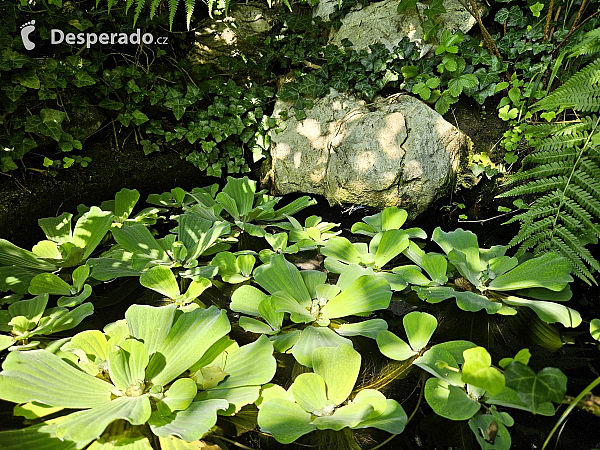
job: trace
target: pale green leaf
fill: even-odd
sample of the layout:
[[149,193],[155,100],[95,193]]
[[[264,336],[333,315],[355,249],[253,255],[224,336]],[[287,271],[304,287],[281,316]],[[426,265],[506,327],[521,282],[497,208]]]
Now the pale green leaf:
[[429,378],[425,385],[424,393],[426,401],[436,414],[451,420],[466,420],[470,418],[479,410],[481,406],[479,402],[469,397],[465,391],[461,388],[450,384],[438,378]]
[[475,347],[464,351],[463,355],[464,359],[464,363],[462,367],[462,378],[463,382],[485,389],[490,395],[494,395],[498,393],[504,388],[505,382],[504,377],[499,370],[491,366],[491,357],[485,348],[481,347]]
[[424,312],[413,311],[403,317],[403,324],[406,331],[407,337],[411,347],[418,352],[426,346],[431,338],[437,327],[437,321],[434,316]]
[[297,361],[301,364],[307,367],[313,367],[313,353],[315,349],[323,347],[330,347],[347,346],[352,347],[352,341],[346,338],[340,336],[330,329],[326,327],[321,327],[309,326],[301,331],[299,336],[292,349],[292,353]]
[[263,403],[259,411],[257,419],[261,431],[272,434],[277,441],[283,444],[288,444],[293,442],[302,436],[316,429],[316,427],[311,421],[311,414],[305,411],[297,404],[288,400],[278,398],[274,398]]
[[325,382],[327,389],[327,398],[337,405],[343,403],[348,397],[352,391],[356,382],[360,370],[361,360],[361,355],[351,347],[346,345],[342,345],[338,347],[322,347],[318,348],[313,351],[313,368],[314,372],[322,377]]

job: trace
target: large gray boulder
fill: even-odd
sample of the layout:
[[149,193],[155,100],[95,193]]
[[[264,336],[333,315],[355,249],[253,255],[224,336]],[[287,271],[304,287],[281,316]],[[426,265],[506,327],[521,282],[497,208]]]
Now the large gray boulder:
[[324,195],[330,204],[353,203],[383,208],[394,205],[406,208],[412,218],[423,211],[451,185],[463,157],[468,154],[470,139],[424,103],[408,95],[397,95],[368,104],[354,97],[332,90],[329,96],[314,101],[314,107],[307,111],[305,120],[296,120],[291,104],[278,100],[275,106],[274,116],[285,110],[290,114],[284,124],[285,130],[272,133],[271,157],[265,164],[266,173],[276,194],[300,192]]
[[[418,3],[419,16],[414,9],[405,10],[401,15],[397,13],[398,0],[384,0],[384,1],[372,3],[361,9],[351,11],[342,20],[342,25],[338,31],[330,36],[330,43],[340,46],[343,39],[349,39],[352,43],[355,50],[368,50],[369,45],[376,43],[383,43],[391,52],[403,37],[407,37],[418,46],[422,55],[426,54],[433,46],[423,40],[424,35],[421,25],[420,17],[424,18],[423,12],[426,8],[426,4]],[[475,20],[457,0],[444,0],[443,4],[447,12],[441,15],[442,30],[448,30],[454,33],[459,30],[466,33],[476,24]],[[325,0],[318,5],[313,14],[321,17],[326,21],[338,0]],[[484,5],[477,1],[480,14],[486,12]]]

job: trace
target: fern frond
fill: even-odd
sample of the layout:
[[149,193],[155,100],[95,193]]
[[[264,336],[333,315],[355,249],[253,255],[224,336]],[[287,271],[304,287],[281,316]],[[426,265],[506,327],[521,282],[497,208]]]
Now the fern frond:
[[567,182],[567,177],[563,176],[560,176],[547,179],[532,181],[524,185],[513,188],[506,192],[499,194],[497,197],[501,198],[506,197],[528,195],[556,189],[561,189],[565,187]]
[[579,56],[597,53],[600,53],[600,27],[585,34],[583,38],[583,41],[578,44],[571,50],[570,57]]
[[156,10],[160,4],[161,2],[161,0],[151,0],[150,9],[150,18],[151,20],[154,16],[156,12]]
[[575,201],[569,198],[566,198],[563,204],[564,208],[576,218],[582,225],[585,229],[591,232],[598,237],[600,237],[600,226],[593,222],[593,217],[583,208]]
[[137,21],[140,15],[145,4],[145,0],[135,0],[137,1],[136,6],[133,25],[135,27]]
[[[583,170],[579,169],[573,172],[573,182],[574,182],[593,196],[596,200],[600,198],[600,179],[595,179]],[[600,202],[596,201],[596,202],[600,208]]]
[[190,24],[196,1],[197,0],[185,0],[186,18],[187,29],[189,30],[190,28]]
[[579,133],[575,132],[571,134],[556,134],[551,137],[541,140],[536,147],[539,151],[552,150],[567,149],[577,147],[586,142],[588,136],[587,133]]
[[[600,109],[600,58],[599,58],[574,75],[560,87],[555,90],[549,95],[536,103],[531,107],[533,112],[545,109],[554,109],[562,107],[572,107],[575,109],[583,111],[596,111]],[[597,109],[590,109],[593,104],[597,104]],[[578,104],[579,101],[583,102],[583,105]],[[581,110],[581,105],[585,108]]]
[[[560,161],[571,161],[571,165],[578,154],[576,151],[570,151],[566,152],[563,150],[546,150],[533,153],[523,158],[523,165],[529,165],[537,163],[542,164],[555,162]],[[508,181],[510,184],[511,176]]]
[[586,210],[598,218],[600,218],[600,203],[594,199],[591,194],[582,188],[578,186],[573,185],[569,185],[566,190],[565,195],[574,199],[577,200],[580,205],[585,205]]
[[554,175],[563,174],[572,168],[572,162],[568,161],[557,161],[546,164],[542,164],[528,170],[519,172],[509,177],[506,184],[509,184],[534,178],[546,178]]
[[133,4],[134,2],[134,0],[127,0],[126,2],[126,6],[125,13],[127,14],[129,10]]
[[179,0],[169,0],[169,24],[171,32],[175,15],[178,6]]
[[551,241],[551,248],[555,250],[563,256],[565,256],[575,271],[576,275],[588,284],[594,283],[594,278],[575,250],[574,250],[558,237],[554,237]]
[[518,234],[512,238],[508,245],[510,246],[514,246],[532,237],[537,238],[542,236],[537,234],[552,227],[553,220],[551,218],[547,217],[526,227],[522,227]]

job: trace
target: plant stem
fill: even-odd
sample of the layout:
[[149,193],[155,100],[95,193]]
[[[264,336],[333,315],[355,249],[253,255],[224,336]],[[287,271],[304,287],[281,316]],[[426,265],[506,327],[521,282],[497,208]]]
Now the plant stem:
[[577,405],[587,393],[600,384],[600,376],[591,383],[574,399],[561,416],[551,431],[544,443],[541,450],[545,449],[549,443],[551,439],[554,434],[570,413]]

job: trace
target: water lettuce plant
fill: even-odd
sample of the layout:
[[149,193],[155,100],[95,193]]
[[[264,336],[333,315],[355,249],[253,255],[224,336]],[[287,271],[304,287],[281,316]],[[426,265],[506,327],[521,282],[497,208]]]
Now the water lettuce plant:
[[[17,403],[35,403],[54,408],[53,413],[65,409],[66,414],[45,422],[43,428],[45,438],[55,443],[67,441],[80,448],[99,438],[112,421],[123,420],[134,426],[147,426],[155,436],[162,438],[175,437],[189,443],[199,439],[216,423],[218,410],[225,411],[232,405],[234,410],[257,399],[260,385],[270,381],[276,370],[271,344],[266,337],[246,346],[233,348],[224,337],[231,329],[225,313],[214,307],[181,313],[172,305],[157,307],[132,305],[126,313],[126,319],[102,332],[91,330],[77,334],[56,354],[43,350],[9,353],[0,371],[0,398]],[[2,432],[0,436],[4,448],[21,448],[32,445],[39,438],[40,426],[34,426],[22,432]],[[230,350],[226,361],[222,358],[224,342]],[[70,385],[77,389],[64,389]]]
[[91,303],[80,305],[71,310],[63,306],[47,308],[49,296],[46,292],[29,299],[19,300],[9,305],[8,310],[0,310],[0,332],[9,334],[0,334],[0,351],[8,348],[12,350],[25,350],[38,347],[43,342],[48,340],[46,336],[65,331],[73,328],[80,324],[83,319],[93,314],[94,309]]
[[77,267],[89,257],[103,239],[110,228],[112,223],[112,213],[104,211],[97,207],[93,207],[80,217],[73,228],[71,223],[73,215],[66,212],[55,218],[46,218],[37,220],[48,239],[36,243],[31,252],[18,247],[4,239],[0,239],[0,290],[9,290],[21,294],[27,294],[30,281],[37,275],[43,272],[54,272],[62,268]]
[[[268,294],[251,285],[243,285],[233,293],[230,308],[234,311],[244,314],[238,322],[245,331],[269,335],[277,351],[282,352],[290,351],[299,363],[308,367],[313,367],[312,356],[315,348],[345,345],[352,346],[352,341],[343,336],[361,335],[366,337],[375,338],[380,330],[388,328],[386,322],[381,319],[373,319],[348,323],[341,323],[335,320],[356,315],[362,316],[388,307],[391,297],[390,287],[385,280],[374,275],[363,275],[358,266],[351,266],[340,276],[336,284],[327,284],[327,275],[323,272],[312,270],[301,271],[285,259],[284,255],[277,255],[267,264],[260,266],[254,270],[254,279]],[[285,314],[289,315],[290,324],[284,326]]]
[[[191,195],[198,200],[198,204],[191,208],[193,212],[207,219],[229,220],[242,231],[254,236],[263,237],[266,233],[265,229],[258,224],[262,223],[277,222],[306,208],[317,203],[307,195],[297,199],[285,206],[276,210],[274,208],[281,198],[267,195],[265,190],[257,191],[257,183],[247,177],[236,179],[228,176],[226,186],[217,195],[198,195],[200,191]],[[205,194],[214,194],[215,190],[205,191]]]
[[262,431],[270,433],[279,442],[285,444],[293,442],[302,436],[315,430],[330,430],[339,431],[345,428],[356,429],[373,427],[395,434],[401,434],[405,427],[408,418],[401,405],[393,399],[388,399],[379,391],[372,389],[359,390],[350,401],[361,367],[361,355],[349,346],[315,348],[312,356],[314,372],[299,374],[287,391],[279,385],[267,385],[263,390],[259,402],[258,425]]
[[560,303],[569,300],[571,296],[569,284],[573,279],[570,274],[571,266],[567,260],[554,253],[548,253],[535,258],[520,260],[514,257],[505,256],[508,246],[495,246],[489,249],[479,248],[477,237],[474,233],[460,229],[446,233],[438,227],[433,231],[432,240],[438,244],[446,255],[427,254],[414,244],[409,245],[404,254],[416,264],[401,266],[392,270],[407,282],[422,300],[432,303],[437,303],[455,297],[458,308],[472,312],[484,309],[490,314],[514,315],[520,307],[530,308],[546,323],[560,323],[566,327],[577,327],[581,322],[580,313]]
[[[497,407],[506,407],[528,411],[534,414],[554,415],[555,409],[551,402],[560,403],[566,391],[566,377],[558,368],[546,367],[536,374],[528,365],[531,355],[528,349],[523,349],[513,358],[505,358],[499,361],[500,370],[492,365],[492,358],[486,349],[468,341],[449,341],[427,347],[437,327],[437,320],[430,314],[415,311],[404,316],[403,323],[409,343],[385,329],[378,334],[377,343],[382,353],[391,359],[402,361],[406,360],[433,376],[425,382],[424,397],[436,414],[454,421],[467,420],[478,441],[484,449],[489,448],[510,449],[511,439],[507,427],[515,423],[509,414],[497,411]],[[487,430],[492,420],[497,422],[497,434],[492,447],[481,432]]]

